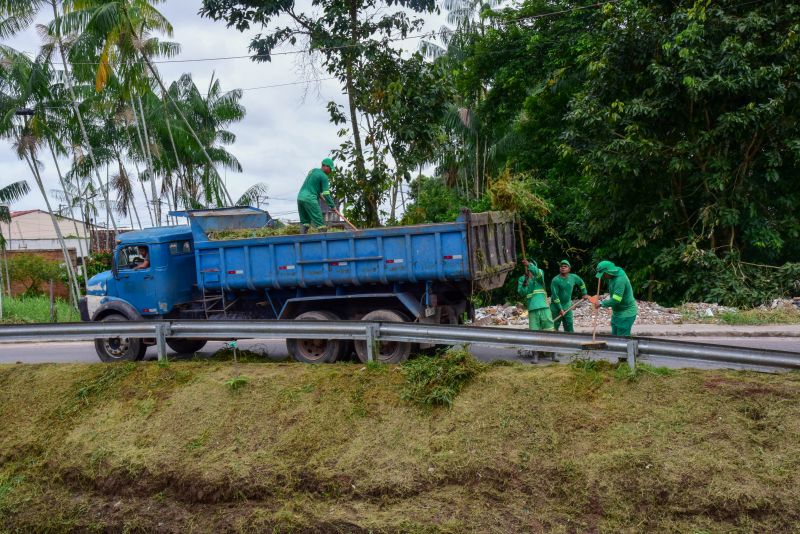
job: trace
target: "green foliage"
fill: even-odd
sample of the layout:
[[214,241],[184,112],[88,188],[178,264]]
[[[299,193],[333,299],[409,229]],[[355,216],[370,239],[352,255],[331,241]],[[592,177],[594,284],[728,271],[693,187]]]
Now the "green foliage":
[[719,319],[723,324],[738,325],[760,325],[783,324],[800,324],[800,311],[796,308],[780,308],[776,309],[768,309],[764,310],[760,309],[743,310],[732,312],[724,312],[720,314]]
[[41,286],[51,280],[56,281],[60,279],[62,270],[58,262],[47,260],[36,254],[18,254],[9,258],[8,263],[9,275],[13,281],[20,282],[26,287],[22,297],[29,297],[44,294],[47,290]]
[[84,258],[84,266],[89,278],[91,278],[100,273],[110,270],[112,266],[113,254],[109,252],[97,252],[86,258]]
[[[3,323],[45,323],[50,322],[50,306],[49,297],[38,296],[20,297],[11,297],[3,296]],[[80,321],[80,316],[77,310],[67,302],[56,298],[55,305],[55,313],[57,322],[75,322]]]
[[225,385],[232,391],[237,391],[239,390],[249,383],[249,378],[242,376],[235,376],[226,381],[225,380]]
[[405,384],[401,394],[401,398],[424,407],[443,406],[452,406],[454,400],[457,395],[473,378],[486,369],[486,365],[480,363],[472,357],[468,351],[453,349],[440,356],[428,357],[418,357],[409,361],[402,366],[402,371],[405,377]]

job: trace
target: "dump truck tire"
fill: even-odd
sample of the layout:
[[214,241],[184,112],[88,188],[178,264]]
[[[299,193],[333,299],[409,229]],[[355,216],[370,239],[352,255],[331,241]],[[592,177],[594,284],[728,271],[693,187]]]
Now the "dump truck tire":
[[[97,354],[101,360],[106,363],[121,361],[136,361],[141,360],[144,356],[146,351],[146,347],[141,338],[99,338],[94,341]],[[117,314],[112,314],[103,318],[100,322],[104,323],[108,323],[128,321],[124,316]]]
[[193,354],[199,351],[207,344],[207,340],[201,339],[177,338],[167,338],[166,343],[173,351],[179,354]]
[[[342,354],[342,345],[345,340],[331,339],[286,339],[286,345],[290,356],[299,362],[306,363],[331,363],[336,361]],[[297,316],[295,320],[339,321],[339,319],[334,313],[326,311],[308,311]]]
[[[388,364],[397,364],[405,362],[409,357],[413,343],[407,342],[379,342],[375,355],[378,362]],[[361,319],[364,321],[387,322],[407,322],[408,318],[399,312],[391,310],[379,309],[368,313]],[[365,341],[354,340],[355,349],[360,361],[363,363],[368,363],[367,345]]]

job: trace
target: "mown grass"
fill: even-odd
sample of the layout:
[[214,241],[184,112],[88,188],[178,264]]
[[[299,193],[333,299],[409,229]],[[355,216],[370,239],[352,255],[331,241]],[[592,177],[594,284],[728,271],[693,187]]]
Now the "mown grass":
[[719,319],[723,324],[734,325],[758,325],[781,324],[800,324],[800,311],[796,308],[779,308],[777,309],[766,310],[756,309],[742,310],[734,312],[725,312],[721,313]]
[[[3,311],[2,323],[43,323],[50,322],[50,308],[49,297],[4,297],[2,305]],[[56,319],[57,322],[73,322],[80,321],[80,316],[78,311],[67,302],[57,298],[55,303]]]
[[[725,371],[669,371],[640,367],[632,378],[615,366],[586,360],[567,366],[485,366],[462,382],[463,371],[428,361],[418,373],[399,366],[349,364],[323,365],[239,363],[236,374],[230,361],[191,361],[154,364],[12,365],[0,369],[0,531],[321,532],[793,532],[800,518],[800,373],[774,375]],[[409,383],[422,384],[423,400],[435,385],[461,386],[440,408],[421,410],[416,402],[401,398]],[[234,374],[247,377],[247,383],[232,393],[229,383]]]

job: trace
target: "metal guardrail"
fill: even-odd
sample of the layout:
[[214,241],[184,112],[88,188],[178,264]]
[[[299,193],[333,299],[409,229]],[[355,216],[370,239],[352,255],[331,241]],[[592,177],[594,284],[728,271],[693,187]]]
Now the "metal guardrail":
[[[366,341],[371,361],[377,341],[412,342],[442,344],[471,344],[528,349],[562,353],[574,353],[582,350],[581,344],[591,340],[591,335],[528,331],[519,329],[404,323],[347,321],[246,321],[165,320],[104,323],[85,323],[33,324],[0,326],[0,342],[87,340],[109,337],[137,337],[155,339],[160,361],[166,359],[166,338],[239,339],[256,338],[353,339]],[[609,336],[598,336],[598,340],[606,342],[607,348],[597,352],[612,353],[625,358],[632,367],[639,357],[660,357],[717,362],[780,369],[800,369],[800,352],[793,352],[649,338],[625,338]]]

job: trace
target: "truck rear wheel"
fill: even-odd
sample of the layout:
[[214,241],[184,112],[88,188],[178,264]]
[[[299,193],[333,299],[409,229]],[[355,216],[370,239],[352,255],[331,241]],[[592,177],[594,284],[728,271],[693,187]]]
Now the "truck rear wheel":
[[[376,358],[380,363],[393,364],[402,363],[407,360],[411,352],[412,344],[408,342],[380,342],[375,353]],[[378,309],[368,313],[362,317],[362,321],[395,322],[406,322],[409,320],[405,316],[398,312],[391,310]],[[354,340],[355,349],[360,361],[364,364],[368,362],[367,346],[366,341]]]
[[193,354],[199,351],[207,344],[207,340],[203,339],[177,338],[168,338],[166,341],[167,345],[174,351],[179,354]]
[[[107,363],[118,361],[136,361],[141,360],[144,356],[147,348],[141,338],[128,338],[114,337],[112,338],[99,338],[94,341],[97,354],[102,361]],[[100,322],[109,323],[127,321],[128,319],[121,315],[117,314],[112,314],[103,318]]]
[[[329,339],[287,339],[286,342],[288,352],[296,361],[304,363],[331,363],[336,361],[342,353],[342,346],[347,340]],[[308,311],[297,316],[295,320],[337,321],[339,318],[331,312],[325,311]]]

